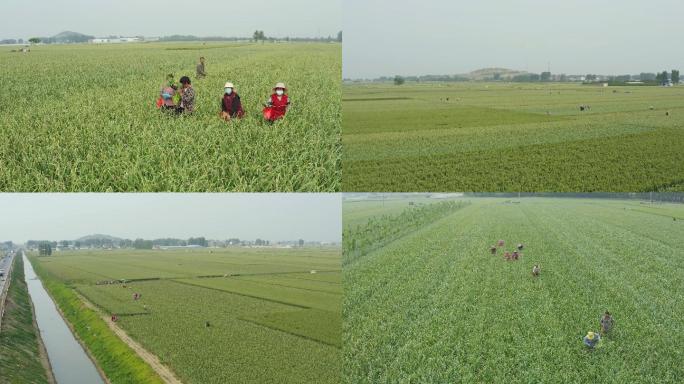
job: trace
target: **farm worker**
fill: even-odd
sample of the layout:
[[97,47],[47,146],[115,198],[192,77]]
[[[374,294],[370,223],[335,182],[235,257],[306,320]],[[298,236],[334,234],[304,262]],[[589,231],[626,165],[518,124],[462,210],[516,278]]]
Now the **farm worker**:
[[492,245],[490,248],[490,251],[492,255],[495,255],[497,251],[497,250],[496,246]]
[[540,273],[540,269],[539,265],[534,265],[532,271],[532,275],[536,277],[537,275],[538,277]]
[[265,105],[263,112],[264,118],[268,121],[273,122],[285,116],[287,108],[290,103],[287,93],[287,89],[284,83],[278,82],[273,89],[274,93],[270,96],[270,100]]
[[209,321],[205,321],[205,327],[208,327],[206,328],[210,327],[210,322]]
[[160,96],[159,100],[157,104],[159,108],[166,109],[171,109],[175,108],[174,96],[176,96],[176,92],[178,88],[174,82],[174,78],[173,74],[168,74],[165,82],[162,86],[160,90]]
[[205,59],[204,57],[200,57],[200,61],[199,63],[196,67],[196,73],[198,78],[203,78],[206,76],[205,63]]
[[228,121],[233,118],[241,118],[245,115],[241,104],[241,100],[239,95],[235,90],[234,84],[230,82],[226,82],[224,86],[224,94],[221,100],[221,109],[220,116],[223,120]]
[[118,319],[116,315],[114,314],[112,314],[111,319],[112,322],[116,322]]
[[517,245],[517,249],[520,250],[522,250],[524,246],[523,245],[522,243],[521,243]]
[[180,106],[175,110],[179,113],[184,113],[188,114],[194,112],[195,106],[195,92],[191,84],[191,80],[187,76],[183,76],[180,80],[182,87],[180,92],[181,94],[181,101]]
[[498,244],[499,247],[503,247],[505,243],[504,240],[499,240],[497,244]]
[[585,345],[592,349],[596,347],[599,343],[601,338],[600,334],[589,331],[583,340]]
[[606,311],[600,320],[601,332],[604,335],[608,333],[612,328],[614,321],[610,313],[611,312]]
[[511,260],[511,253],[508,251],[507,250],[504,254],[505,259],[507,260]]
[[519,256],[519,255],[518,251],[513,251],[512,255],[512,259],[517,260],[518,260]]

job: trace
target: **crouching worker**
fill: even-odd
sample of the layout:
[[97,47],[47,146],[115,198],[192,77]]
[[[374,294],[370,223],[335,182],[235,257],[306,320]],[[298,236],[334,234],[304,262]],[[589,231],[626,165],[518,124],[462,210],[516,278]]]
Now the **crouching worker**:
[[163,84],[160,91],[160,96],[157,102],[157,107],[164,110],[175,109],[176,107],[177,90],[178,88],[174,82],[174,78],[173,74],[167,75],[166,83]]
[[244,116],[244,112],[241,103],[240,97],[235,90],[233,83],[227,82],[224,86],[224,94],[221,100],[221,111],[219,115],[223,120],[228,121],[234,118],[241,118]]
[[598,346],[601,340],[600,334],[589,331],[583,340],[584,344],[592,350]]
[[490,251],[492,255],[495,255],[497,252],[497,247],[493,245],[490,247]]
[[270,122],[273,122],[285,116],[288,107],[290,103],[288,96],[286,93],[287,89],[284,83],[278,82],[273,89],[274,93],[270,96],[270,100],[265,104],[265,108],[263,110],[264,119]]
[[180,78],[180,82],[182,85],[180,92],[180,106],[176,107],[176,112],[180,114],[189,114],[195,111],[195,92],[191,85],[191,81],[186,75]]

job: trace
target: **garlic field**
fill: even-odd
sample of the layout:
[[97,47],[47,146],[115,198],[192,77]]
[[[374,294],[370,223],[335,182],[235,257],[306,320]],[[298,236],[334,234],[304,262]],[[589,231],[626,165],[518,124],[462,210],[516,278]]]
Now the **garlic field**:
[[[9,48],[0,48],[0,79],[4,85],[0,98],[0,189],[7,191],[67,192],[72,191],[339,191],[340,132],[341,110],[340,106],[341,48],[340,44],[148,43],[98,46],[90,45],[36,46],[27,54],[12,53]],[[189,76],[196,93],[196,111],[192,116],[176,117],[159,111],[154,104],[167,74],[173,74],[177,83],[181,76]],[[286,117],[272,125],[263,122],[262,109],[276,83],[285,81],[292,104]],[[218,117],[224,84],[227,80],[234,83],[246,114],[243,119],[225,123]],[[200,56],[206,57],[207,78],[195,79],[195,67]]]
[[[684,87],[643,87],[633,86],[601,87],[596,85],[525,83],[427,83],[398,86],[376,84],[343,86],[343,91],[342,168],[343,190],[364,192],[501,191],[607,192],[605,191],[684,191],[684,155],[680,148],[684,146]],[[579,105],[589,105],[590,109],[581,112]]]
[[[684,313],[684,208],[680,205],[596,199],[544,198],[500,199],[474,198],[465,206],[344,266],[343,334],[344,383],[468,383],[472,382],[677,383],[684,378],[681,323]],[[588,330],[599,330],[599,318],[605,310],[612,313],[616,324],[597,350],[589,351],[581,341]],[[513,251],[519,242],[524,246],[518,261],[505,261],[503,251]],[[504,239],[505,245],[492,255],[489,247]],[[531,271],[534,264],[540,264],[541,276],[534,278]]]
[[[34,259],[50,276],[76,292],[107,315],[116,314],[118,326],[171,369],[183,383],[339,383],[341,371],[341,310],[342,296],[340,254],[338,249],[237,249],[225,249],[178,251],[85,251],[61,252],[53,256]],[[133,296],[137,293],[141,296],[136,301]]]

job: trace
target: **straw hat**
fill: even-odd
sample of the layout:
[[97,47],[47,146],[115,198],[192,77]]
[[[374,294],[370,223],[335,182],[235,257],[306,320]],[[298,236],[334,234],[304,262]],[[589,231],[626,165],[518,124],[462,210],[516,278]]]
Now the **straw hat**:
[[284,90],[288,90],[287,89],[284,83],[282,82],[278,82],[273,89],[276,90],[274,89],[279,89],[279,88]]
[[224,88],[235,88],[233,83],[229,82],[226,82],[224,86]]
[[595,333],[590,331],[589,333],[588,331],[587,337],[589,340],[593,340],[595,336]]

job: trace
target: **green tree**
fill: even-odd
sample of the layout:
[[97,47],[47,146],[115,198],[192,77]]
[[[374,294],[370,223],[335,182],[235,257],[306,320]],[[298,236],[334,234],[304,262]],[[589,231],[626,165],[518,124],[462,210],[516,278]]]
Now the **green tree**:
[[338,42],[342,42],[343,41],[342,38],[343,32],[341,31],[339,31],[337,35],[337,40]]
[[672,70],[671,75],[671,79],[672,83],[676,85],[677,84],[680,82],[680,74],[679,70]]
[[403,85],[405,83],[405,79],[401,76],[397,75],[394,79],[394,84],[400,86],[398,85]]
[[668,72],[666,71],[664,71],[660,73],[656,76],[656,81],[661,84],[663,84],[667,83],[669,76]]
[[257,43],[260,39],[262,42],[267,39],[263,30],[256,30],[253,35],[253,38]]
[[540,76],[541,81],[547,82],[551,80],[551,72],[547,72],[542,72]]
[[299,247],[303,247],[304,245],[304,241],[303,239],[299,239],[298,243]]
[[41,39],[36,37],[33,37],[28,40],[31,44],[37,44],[41,42]]

